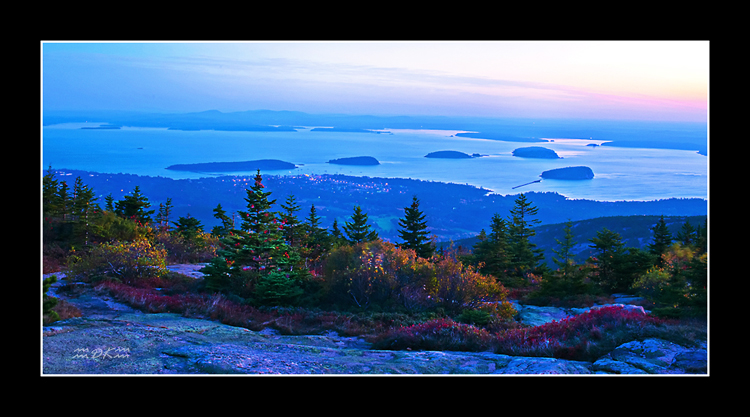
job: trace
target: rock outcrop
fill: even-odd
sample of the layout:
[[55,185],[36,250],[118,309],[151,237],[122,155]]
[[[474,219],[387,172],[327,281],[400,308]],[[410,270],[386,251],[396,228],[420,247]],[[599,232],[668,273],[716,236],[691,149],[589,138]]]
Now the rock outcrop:
[[[320,335],[286,336],[268,328],[258,332],[205,319],[189,318],[170,313],[146,314],[116,302],[103,295],[87,291],[66,300],[81,309],[83,316],[59,321],[42,329],[42,371],[44,375],[71,374],[410,374],[640,374],[707,373],[707,350],[705,344],[699,348],[687,348],[658,339],[626,343],[593,363],[541,357],[523,357],[483,352],[420,351],[397,351],[375,350],[361,338],[340,336],[333,331]],[[521,317],[542,323],[577,311],[519,305]],[[56,290],[64,281],[64,274],[55,274],[61,278],[48,293],[58,297]],[[175,266],[169,269],[190,272],[194,267]]]

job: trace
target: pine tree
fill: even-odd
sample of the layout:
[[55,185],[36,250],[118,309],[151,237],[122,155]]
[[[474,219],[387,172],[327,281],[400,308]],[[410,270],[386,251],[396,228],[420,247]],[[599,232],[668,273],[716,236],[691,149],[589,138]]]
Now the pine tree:
[[655,265],[661,267],[663,263],[662,256],[672,244],[672,237],[670,231],[669,231],[662,215],[659,220],[651,229],[653,233],[652,242],[648,247],[650,252],[655,258]]
[[538,208],[534,206],[526,198],[525,194],[520,194],[510,212],[508,227],[508,240],[509,244],[510,264],[511,269],[516,277],[522,277],[525,272],[532,272],[538,268],[543,258],[543,251],[537,248],[530,240],[536,233],[532,226],[540,223],[541,220],[530,218],[538,214]]
[[415,194],[411,206],[404,208],[405,216],[398,221],[401,228],[398,232],[400,237],[404,242],[397,246],[404,248],[413,249],[421,258],[430,258],[434,252],[434,247],[428,237],[427,226],[424,213],[419,208],[419,201]]
[[367,223],[368,217],[367,213],[363,213],[360,206],[355,206],[351,222],[345,222],[344,233],[346,233],[348,242],[354,244],[362,242],[371,241],[378,239],[378,235],[376,231],[372,230],[370,225]]

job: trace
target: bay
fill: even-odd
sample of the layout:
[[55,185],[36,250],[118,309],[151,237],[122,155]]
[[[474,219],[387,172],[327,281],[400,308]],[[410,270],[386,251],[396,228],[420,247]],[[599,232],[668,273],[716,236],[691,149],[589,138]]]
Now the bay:
[[[547,138],[548,142],[528,143],[455,137],[459,131],[394,129],[376,133],[328,132],[312,131],[312,127],[301,128],[295,132],[180,131],[161,128],[82,129],[96,124],[71,123],[44,126],[42,132],[42,168],[73,169],[105,173],[123,173],[180,179],[206,177],[212,174],[167,170],[169,165],[211,162],[232,162],[265,159],[276,159],[298,164],[298,169],[262,172],[267,175],[334,174],[388,178],[405,178],[473,185],[503,195],[532,191],[558,193],[572,199],[586,199],[602,201],[647,201],[670,198],[708,198],[708,158],[693,151],[682,150],[597,146],[603,142],[585,138]],[[596,176],[591,180],[545,180],[517,187],[539,179],[542,171],[568,166],[589,166]],[[563,159],[536,159],[511,156],[514,149],[529,146],[542,146],[553,150]],[[329,159],[371,155],[381,163],[376,166],[348,166],[328,164]],[[444,159],[424,158],[426,154],[442,150],[451,150],[484,156],[470,159]],[[255,172],[222,172],[215,175],[251,175]]]

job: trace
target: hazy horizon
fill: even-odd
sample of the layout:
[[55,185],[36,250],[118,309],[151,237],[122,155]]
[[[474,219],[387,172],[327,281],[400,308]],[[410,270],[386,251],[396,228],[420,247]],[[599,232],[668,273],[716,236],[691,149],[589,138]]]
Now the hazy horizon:
[[42,42],[42,110],[46,112],[73,111],[125,111],[177,113],[217,110],[224,113],[258,110],[295,111],[313,114],[519,118],[686,122],[708,123],[709,41],[525,41],[371,42],[347,41],[325,42],[279,42]]

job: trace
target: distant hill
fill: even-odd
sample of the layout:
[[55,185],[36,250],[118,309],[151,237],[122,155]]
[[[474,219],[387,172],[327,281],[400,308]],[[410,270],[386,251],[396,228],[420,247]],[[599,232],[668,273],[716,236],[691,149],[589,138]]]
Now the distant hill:
[[462,130],[454,136],[516,142],[545,142],[549,139],[560,138],[581,138],[607,141],[603,146],[628,146],[693,150],[706,156],[708,144],[707,123],[628,121],[492,118],[486,117],[400,116],[347,115],[343,114],[313,114],[295,111],[256,110],[235,112],[221,112],[214,109],[200,112],[171,114],[157,113],[103,111],[44,111],[43,116],[43,125],[74,122],[106,122],[112,125],[146,127],[158,127],[183,130],[210,130],[295,131],[297,126],[319,127],[324,126],[340,131],[351,129],[380,130],[385,129],[423,129]]

